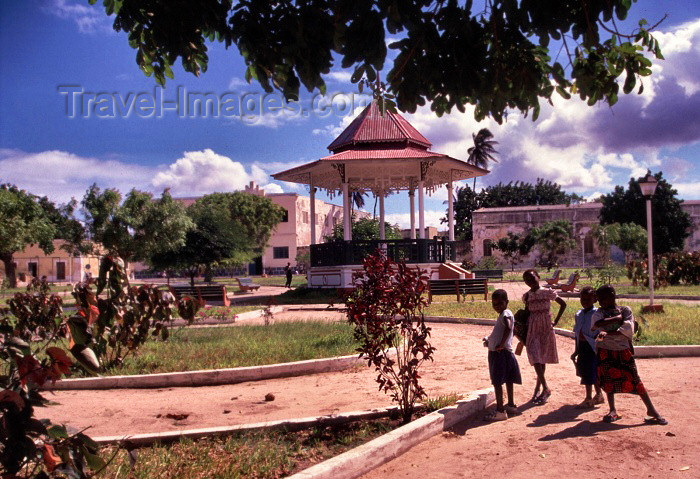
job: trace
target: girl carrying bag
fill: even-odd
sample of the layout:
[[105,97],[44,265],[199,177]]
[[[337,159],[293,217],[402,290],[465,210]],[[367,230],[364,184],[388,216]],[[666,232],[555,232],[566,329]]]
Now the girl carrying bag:
[[530,314],[528,307],[528,294],[525,295],[525,305],[524,309],[519,309],[514,315],[514,336],[520,341],[516,348],[515,353],[516,355],[520,355],[526,342],[527,336],[529,316]]

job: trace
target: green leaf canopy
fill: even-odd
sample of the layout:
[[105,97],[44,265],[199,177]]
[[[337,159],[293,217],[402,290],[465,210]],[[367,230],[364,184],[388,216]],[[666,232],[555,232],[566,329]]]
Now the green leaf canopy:
[[173,76],[172,65],[180,58],[184,70],[198,76],[208,69],[208,43],[217,41],[228,47],[235,43],[246,64],[245,80],[256,80],[268,93],[277,88],[288,99],[297,99],[302,85],[309,91],[325,92],[324,76],[339,62],[342,68],[354,68],[353,82],[373,82],[386,64],[388,38],[398,38],[391,45],[393,63],[386,79],[400,110],[412,112],[428,102],[438,116],[473,104],[477,120],[490,116],[501,124],[508,109],[538,117],[541,99],[551,103],[554,92],[566,99],[575,94],[590,105],[603,101],[614,105],[622,82],[624,94],[631,92],[652,69],[645,52],[662,59],[658,44],[643,20],[635,30],[620,32],[614,19],[625,20],[635,0],[555,0],[495,0],[484,4],[472,1],[380,0],[333,1],[329,0],[282,1],[256,0],[141,0],[104,0],[105,13],[114,16],[114,30],[127,33],[129,45],[136,50],[136,61],[141,70],[162,84]]

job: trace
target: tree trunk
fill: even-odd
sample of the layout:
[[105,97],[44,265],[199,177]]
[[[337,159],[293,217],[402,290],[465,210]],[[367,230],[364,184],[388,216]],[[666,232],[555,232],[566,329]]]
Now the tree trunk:
[[196,270],[191,270],[190,273],[190,283],[192,288],[196,287],[195,286],[195,280]]
[[13,256],[10,252],[10,254],[3,254],[0,258],[4,265],[5,271],[5,275],[8,279],[10,288],[15,288],[17,283],[16,278],[16,269],[15,265],[13,261]]
[[211,265],[207,264],[205,267],[204,276],[204,280],[207,284],[208,283],[212,282],[212,272]]

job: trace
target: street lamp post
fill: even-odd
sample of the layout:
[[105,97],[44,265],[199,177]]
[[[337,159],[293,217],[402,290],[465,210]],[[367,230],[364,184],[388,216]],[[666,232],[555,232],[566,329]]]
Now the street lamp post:
[[651,200],[655,192],[658,182],[648,169],[646,177],[639,181],[639,185],[646,202],[647,231],[648,239],[648,272],[649,280],[650,302],[648,306],[643,307],[643,312],[663,312],[663,305],[654,305],[654,280],[653,257],[652,232],[652,219]]

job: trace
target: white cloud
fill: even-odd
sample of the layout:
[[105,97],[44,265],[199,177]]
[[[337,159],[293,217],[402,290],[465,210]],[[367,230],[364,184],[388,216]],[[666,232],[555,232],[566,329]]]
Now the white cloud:
[[215,192],[225,192],[241,190],[252,181],[264,188],[277,192],[282,188],[278,185],[269,185],[270,181],[267,173],[257,165],[252,165],[249,172],[242,163],[234,161],[230,158],[216,153],[210,149],[199,151],[185,152],[183,157],[168,166],[167,170],[158,172],[153,178],[152,185],[157,188],[170,188],[173,196],[197,196]]
[[700,181],[694,181],[696,182],[677,183],[673,183],[673,187],[678,191],[678,196],[681,198],[700,198]]
[[285,182],[272,182],[269,173],[279,171],[299,164],[276,162],[267,164],[255,163],[248,167],[225,156],[220,155],[209,149],[184,153],[183,157],[168,165],[150,167],[133,164],[117,159],[86,157],[63,151],[48,151],[33,153],[9,149],[0,149],[0,183],[12,183],[36,195],[47,196],[54,201],[66,202],[72,197],[80,200],[89,186],[95,183],[101,188],[115,188],[124,193],[134,188],[158,194],[168,187],[174,196],[198,196],[210,193],[242,190],[252,181],[269,193],[282,193],[286,191],[304,191],[304,186]]
[[700,63],[700,19],[696,19],[679,26],[671,32],[658,32],[654,34],[667,61],[660,63],[662,75],[671,75],[677,78],[678,82],[685,90],[686,94],[691,95],[700,91],[700,79],[697,74]]
[[367,104],[363,103],[354,107],[352,114],[345,114],[341,116],[340,122],[329,124],[321,128],[312,129],[312,134],[317,135],[323,135],[328,136],[334,139],[342,133],[350,124],[355,118],[358,115],[366,108]]
[[230,81],[228,87],[231,90],[249,89],[253,86],[246,81],[245,80],[238,77],[233,77]]
[[132,188],[150,190],[148,180],[156,173],[156,169],[117,160],[106,160],[90,157],[82,157],[68,152],[55,150],[35,153],[7,149],[0,151],[0,182],[9,182],[40,196],[46,196],[55,201],[64,202],[73,197],[80,199],[91,184],[96,183],[103,188],[117,188],[124,193]]
[[78,28],[79,32],[87,34],[102,33],[115,33],[112,27],[112,19],[107,16],[101,4],[90,6],[85,2],[79,3],[69,0],[48,0],[42,9],[45,13],[54,15],[67,20],[73,20]]
[[267,184],[262,187],[264,191],[268,194],[277,194],[282,193],[284,192],[282,187],[278,184],[274,183],[270,183],[268,184]]
[[263,112],[263,113],[242,118],[242,122],[248,126],[269,128],[276,129],[283,125],[290,123],[297,123],[306,121],[308,117],[301,114],[289,114],[282,111],[275,112]]
[[[439,221],[446,216],[446,210],[424,210],[425,226],[433,226],[440,230],[446,229],[446,224],[443,224]],[[410,213],[391,213],[385,215],[385,221],[391,224],[398,224],[400,228],[405,229],[410,228]],[[416,209],[415,220],[416,227],[418,227],[418,212]]]
[[351,83],[352,71],[341,70],[339,71],[332,71],[323,76],[333,82],[340,83]]

